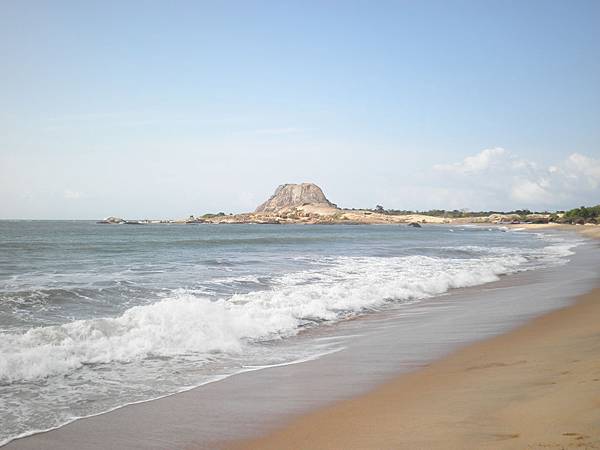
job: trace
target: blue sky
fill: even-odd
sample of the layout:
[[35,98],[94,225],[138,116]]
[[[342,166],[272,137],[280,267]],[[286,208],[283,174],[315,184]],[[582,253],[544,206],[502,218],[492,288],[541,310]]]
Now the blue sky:
[[253,209],[281,183],[312,181],[322,186],[331,200],[346,207],[372,207],[376,204],[402,209],[455,208],[487,209],[562,208],[600,202],[600,2],[595,1],[291,2],[87,2],[5,1],[0,8],[0,218],[178,217],[211,211],[241,212]]

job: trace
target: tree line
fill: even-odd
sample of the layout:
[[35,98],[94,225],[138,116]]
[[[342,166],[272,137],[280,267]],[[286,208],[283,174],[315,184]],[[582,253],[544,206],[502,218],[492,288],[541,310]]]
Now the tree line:
[[561,222],[570,223],[598,223],[600,215],[600,205],[599,205],[589,207],[583,206],[566,211],[562,218]]
[[512,215],[520,216],[524,221],[531,214],[548,215],[548,222],[579,224],[590,223],[598,223],[600,220],[600,205],[587,207],[583,206],[566,211],[558,211],[551,213],[547,211],[532,211],[528,209],[521,209],[509,211],[470,211],[465,209],[457,210],[458,209],[451,210],[437,209],[422,211],[389,209],[385,209],[382,205],[377,205],[375,208],[366,210],[382,214],[391,215],[405,215],[420,214],[429,216],[449,218],[466,218],[488,216],[493,214]]

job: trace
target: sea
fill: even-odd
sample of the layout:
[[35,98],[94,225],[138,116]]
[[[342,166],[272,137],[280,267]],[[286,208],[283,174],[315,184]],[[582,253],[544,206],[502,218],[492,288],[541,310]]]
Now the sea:
[[[427,310],[421,307],[456,290],[489,284],[518,274],[567,266],[584,240],[573,233],[535,233],[500,227],[425,224],[421,229],[400,225],[304,225],[186,224],[109,225],[86,221],[0,221],[0,444],[130,404],[159,398],[221,380],[236,374],[317,359],[341,350],[339,340],[325,338],[341,323],[354,320],[357,326],[369,327],[369,317],[395,312],[394,321],[402,321],[401,311],[421,311],[419,320],[428,321]],[[473,309],[473,302],[463,302],[455,308]],[[516,301],[501,308],[518,308]]]

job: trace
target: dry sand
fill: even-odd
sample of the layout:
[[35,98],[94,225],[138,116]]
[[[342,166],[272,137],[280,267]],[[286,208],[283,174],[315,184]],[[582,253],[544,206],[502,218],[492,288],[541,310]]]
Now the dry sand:
[[600,239],[600,225],[594,225],[590,224],[582,225],[553,224],[520,224],[518,225],[511,225],[511,227],[516,228],[523,228],[527,230],[531,230],[558,229],[566,231],[575,231],[582,235],[587,237],[596,239]]
[[[574,305],[545,315],[508,334],[475,344],[414,373],[401,376],[365,395],[338,403],[301,417],[271,434],[256,440],[235,443],[231,448],[242,449],[556,449],[580,448],[585,449],[600,449],[600,288],[580,297]],[[588,235],[598,233],[598,227],[580,227]]]

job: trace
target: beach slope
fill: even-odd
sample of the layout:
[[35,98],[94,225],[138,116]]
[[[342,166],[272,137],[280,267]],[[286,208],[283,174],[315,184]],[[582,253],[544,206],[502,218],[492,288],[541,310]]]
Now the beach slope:
[[419,371],[401,376],[365,395],[341,402],[299,418],[281,429],[260,439],[235,443],[229,448],[244,449],[393,449],[487,449],[600,448],[600,288],[580,297],[574,305],[545,315],[510,333],[472,345]]

